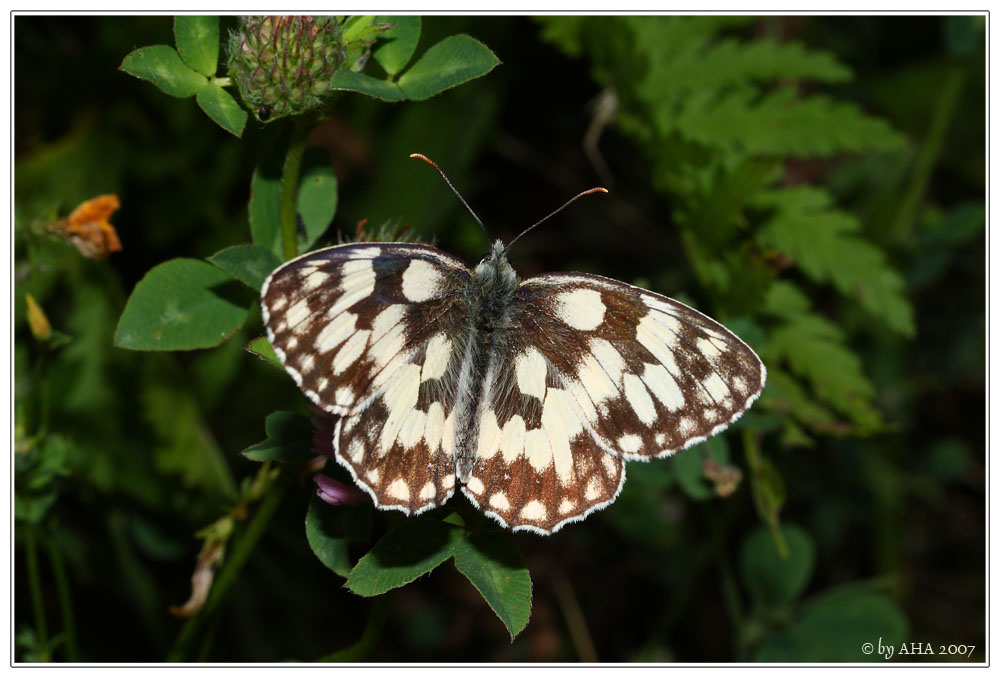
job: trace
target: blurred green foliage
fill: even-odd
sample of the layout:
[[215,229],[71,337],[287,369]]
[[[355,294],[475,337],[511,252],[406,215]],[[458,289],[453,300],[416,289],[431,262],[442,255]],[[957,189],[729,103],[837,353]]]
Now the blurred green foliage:
[[[503,62],[489,74],[426,101],[391,104],[348,93],[310,134],[302,190],[337,198],[307,219],[296,243],[302,249],[353,232],[358,221],[401,223],[471,262],[486,250],[482,234],[438,178],[406,157],[420,151],[440,164],[497,236],[508,239],[575,192],[601,181],[613,194],[572,209],[519,243],[511,255],[520,275],[576,269],[616,277],[696,304],[758,349],[769,369],[768,386],[759,403],[730,432],[671,460],[629,465],[624,492],[611,507],[550,537],[514,536],[525,563],[485,536],[430,554],[454,562],[384,596],[363,599],[342,585],[355,559],[411,520],[368,507],[327,507],[300,473],[275,474],[239,452],[299,437],[305,402],[289,378],[242,348],[261,333],[258,313],[239,284],[219,301],[216,334],[236,333],[218,348],[180,353],[139,353],[112,347],[130,293],[138,314],[183,308],[163,298],[137,302],[144,283],[175,258],[214,258],[180,274],[186,284],[212,286],[206,271],[226,272],[253,287],[265,254],[225,248],[255,241],[278,197],[270,170],[289,136],[281,124],[249,123],[238,140],[183,101],[115,70],[134,46],[177,43],[168,17],[15,17],[14,417],[16,661],[304,660],[393,661],[866,661],[860,643],[912,641],[977,645],[973,660],[985,657],[984,19],[980,17],[424,17],[418,45],[397,44],[374,59],[387,75],[457,32],[487,44]],[[113,219],[125,249],[104,261],[88,259],[43,228],[100,193],[117,193],[123,206]],[[236,534],[221,558],[241,565],[193,624],[167,614],[191,595],[191,573],[230,528]],[[510,562],[512,580],[530,571],[531,620],[502,612],[512,594],[478,562],[484,552]],[[50,340],[35,339],[27,322],[26,294],[35,298],[54,328]],[[528,624],[513,643],[491,607],[510,625]],[[226,314],[252,304],[246,324]],[[324,471],[349,483],[348,474],[331,462]],[[463,498],[448,505],[469,520]]]

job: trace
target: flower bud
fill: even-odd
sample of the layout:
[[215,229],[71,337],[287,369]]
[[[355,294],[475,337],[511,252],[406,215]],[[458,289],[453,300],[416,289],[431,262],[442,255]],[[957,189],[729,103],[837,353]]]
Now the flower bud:
[[366,499],[366,495],[356,487],[344,484],[326,475],[317,473],[313,478],[317,486],[317,496],[327,503],[333,505],[358,505]]
[[343,65],[347,54],[342,31],[342,17],[280,16],[240,17],[240,26],[229,40],[229,74],[237,86],[244,102],[260,121],[269,121],[288,116],[298,115],[322,108],[333,89],[331,84],[334,73]]
[[27,316],[30,330],[33,336],[40,341],[48,340],[51,336],[52,332],[51,325],[45,313],[37,303],[31,294],[26,294]]

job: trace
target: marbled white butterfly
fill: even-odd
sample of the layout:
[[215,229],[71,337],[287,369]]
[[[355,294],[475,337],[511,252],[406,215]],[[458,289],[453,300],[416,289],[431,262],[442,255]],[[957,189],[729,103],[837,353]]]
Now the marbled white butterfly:
[[613,502],[623,487],[626,461],[668,456],[720,432],[746,411],[764,388],[766,369],[754,351],[725,327],[683,304],[623,282],[587,274],[547,274],[520,281],[506,258],[507,248],[498,240],[474,269],[436,247],[406,243],[360,243],[335,246],[300,256],[275,270],[261,287],[263,315],[269,340],[287,371],[315,405],[338,417],[332,435],[336,457],[379,507],[415,515],[446,503],[458,485],[472,503],[506,527],[549,534]]

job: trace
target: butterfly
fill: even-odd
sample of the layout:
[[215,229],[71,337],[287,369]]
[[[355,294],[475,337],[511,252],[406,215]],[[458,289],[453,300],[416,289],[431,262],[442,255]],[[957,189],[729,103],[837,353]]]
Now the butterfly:
[[472,504],[507,528],[549,534],[614,502],[623,487],[626,461],[666,457],[720,432],[745,412],[764,389],[766,368],[751,348],[723,326],[684,304],[620,281],[583,273],[553,273],[520,280],[506,257],[509,247],[498,240],[475,268],[436,247],[411,243],[357,243],[340,245],[305,254],[274,270],[261,287],[262,311],[268,338],[287,372],[311,401],[337,418],[332,433],[335,456],[379,507],[416,515],[446,503],[459,487]]

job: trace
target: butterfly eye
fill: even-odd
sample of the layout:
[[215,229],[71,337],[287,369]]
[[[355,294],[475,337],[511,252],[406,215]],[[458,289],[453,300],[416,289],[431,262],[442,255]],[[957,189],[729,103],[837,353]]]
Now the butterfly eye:
[[257,112],[257,116],[259,120],[263,121],[267,121],[271,117],[273,110],[271,106],[267,105],[263,105],[258,108]]

